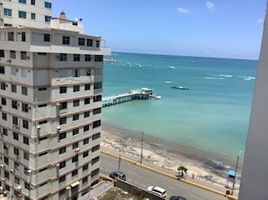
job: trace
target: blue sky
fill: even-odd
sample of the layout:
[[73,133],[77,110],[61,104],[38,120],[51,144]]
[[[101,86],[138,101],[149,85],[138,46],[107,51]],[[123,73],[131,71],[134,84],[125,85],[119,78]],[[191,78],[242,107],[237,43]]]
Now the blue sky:
[[82,18],[84,23],[86,32],[91,35],[101,35],[106,41],[107,46],[112,48],[113,51],[144,53],[197,56],[257,59],[259,54],[266,4],[266,0],[212,0],[208,1],[204,0],[53,0],[53,12],[54,16],[58,16],[61,11],[65,11],[69,19]]

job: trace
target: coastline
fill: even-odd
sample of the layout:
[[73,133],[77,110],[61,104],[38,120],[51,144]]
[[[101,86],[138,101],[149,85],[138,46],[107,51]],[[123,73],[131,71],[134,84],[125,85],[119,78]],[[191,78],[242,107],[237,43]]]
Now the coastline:
[[[143,160],[148,163],[156,166],[168,171],[173,174],[176,174],[177,167],[182,165],[188,168],[188,172],[185,178],[193,180],[207,184],[211,184],[217,188],[224,189],[227,182],[226,177],[232,161],[213,153],[201,151],[197,149],[180,145],[154,137],[146,135],[144,135],[144,148],[143,152],[144,158]],[[140,157],[141,137],[142,136],[128,129],[108,124],[104,122],[103,126],[101,147],[103,149],[123,154],[124,156],[133,158],[138,161]],[[236,188],[239,186],[240,181],[238,178]]]

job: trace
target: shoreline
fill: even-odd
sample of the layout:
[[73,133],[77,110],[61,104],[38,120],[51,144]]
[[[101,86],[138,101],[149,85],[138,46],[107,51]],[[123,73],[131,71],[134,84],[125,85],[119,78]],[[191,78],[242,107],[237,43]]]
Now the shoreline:
[[[228,169],[231,169],[230,165],[231,161],[214,153],[201,151],[195,148],[180,145],[158,138],[146,135],[144,135],[144,145],[143,156],[145,161],[169,171],[175,175],[178,166],[182,165],[188,168],[186,179],[193,178],[197,181],[208,183],[220,188],[225,188],[227,182],[226,178]],[[102,139],[102,148],[111,150],[119,153],[119,152],[129,157],[139,160],[140,156],[141,140],[141,136],[135,132],[122,127],[115,126],[104,122],[103,124]],[[238,177],[236,188],[238,188],[240,181]]]

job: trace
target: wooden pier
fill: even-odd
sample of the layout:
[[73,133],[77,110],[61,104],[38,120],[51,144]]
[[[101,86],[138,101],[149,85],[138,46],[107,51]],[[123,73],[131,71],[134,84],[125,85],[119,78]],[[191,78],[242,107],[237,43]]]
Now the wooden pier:
[[133,90],[127,93],[117,95],[103,98],[103,107],[106,107],[115,105],[131,101],[136,100],[146,100],[152,98],[160,99],[162,97],[158,96],[155,96],[152,89],[144,88],[143,88],[139,90]]

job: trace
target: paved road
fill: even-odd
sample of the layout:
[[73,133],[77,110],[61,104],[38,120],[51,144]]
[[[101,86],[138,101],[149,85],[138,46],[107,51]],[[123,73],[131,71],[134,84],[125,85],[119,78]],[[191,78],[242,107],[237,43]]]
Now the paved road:
[[[190,185],[167,177],[153,172],[134,165],[122,160],[121,163],[121,171],[125,173],[127,177],[127,181],[137,186],[141,187],[146,190],[149,185],[159,186],[167,190],[167,199],[172,195],[180,195],[185,197],[189,200],[227,200],[227,198]],[[101,156],[101,172],[107,175],[112,171],[116,171],[118,168],[118,159],[115,158],[102,153]]]

